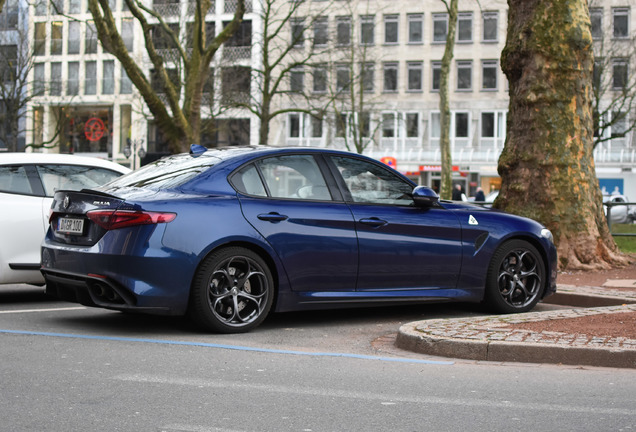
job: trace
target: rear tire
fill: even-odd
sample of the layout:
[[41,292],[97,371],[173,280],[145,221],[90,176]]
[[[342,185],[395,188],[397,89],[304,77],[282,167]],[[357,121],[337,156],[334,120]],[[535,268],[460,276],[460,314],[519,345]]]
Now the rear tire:
[[513,313],[526,312],[532,309],[540,299],[545,286],[546,277],[544,261],[536,248],[526,241],[522,240],[512,240],[505,243],[495,252],[490,263],[486,282],[485,295],[485,303],[488,308],[498,313]]
[[274,284],[270,270],[262,258],[251,250],[240,247],[230,247],[213,252],[203,261],[194,278],[191,291],[189,314],[193,321],[205,330],[222,333],[240,333],[249,331],[261,324],[270,311],[274,295]]

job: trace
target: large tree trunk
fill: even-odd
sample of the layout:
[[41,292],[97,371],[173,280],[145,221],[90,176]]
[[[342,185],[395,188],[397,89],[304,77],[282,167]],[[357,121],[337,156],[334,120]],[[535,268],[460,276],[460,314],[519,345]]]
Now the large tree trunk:
[[450,4],[442,0],[446,6],[449,15],[448,22],[448,29],[444,54],[441,63],[440,86],[440,100],[439,104],[440,114],[440,142],[441,164],[440,195],[442,199],[451,199],[452,195],[452,178],[453,174],[452,167],[452,160],[450,138],[451,116],[449,101],[449,78],[454,51],[458,9],[458,0],[450,0]]
[[499,161],[498,169],[502,180],[502,188],[494,207],[539,220],[553,232],[559,255],[560,269],[599,269],[627,263],[628,259],[619,252],[608,229],[602,206],[602,199],[593,159],[592,79],[593,57],[589,16],[586,0],[508,0],[509,8],[507,43],[502,55],[502,67],[509,80],[510,96],[506,144]]

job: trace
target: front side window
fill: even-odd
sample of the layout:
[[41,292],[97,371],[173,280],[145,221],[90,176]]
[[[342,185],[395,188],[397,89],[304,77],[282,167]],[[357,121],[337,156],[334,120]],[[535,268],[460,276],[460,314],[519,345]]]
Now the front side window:
[[346,157],[335,156],[331,158],[341,175],[347,187],[352,201],[358,203],[388,205],[412,205],[413,201],[411,195],[413,187],[389,169],[384,167],[367,161]]

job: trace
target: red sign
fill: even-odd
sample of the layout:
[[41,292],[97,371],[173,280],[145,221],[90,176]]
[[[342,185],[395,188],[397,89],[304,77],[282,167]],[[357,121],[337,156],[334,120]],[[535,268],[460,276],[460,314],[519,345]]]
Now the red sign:
[[94,117],[87,120],[84,126],[84,131],[86,138],[90,141],[97,141],[101,139],[104,135],[105,131],[105,126],[103,121],[99,118]]
[[383,163],[395,169],[397,168],[397,161],[395,157],[383,157],[379,160]]

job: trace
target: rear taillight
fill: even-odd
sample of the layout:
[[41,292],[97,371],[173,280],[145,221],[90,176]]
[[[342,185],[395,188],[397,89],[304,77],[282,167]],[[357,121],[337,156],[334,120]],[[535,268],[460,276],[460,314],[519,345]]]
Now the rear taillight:
[[119,211],[107,210],[94,210],[86,213],[86,216],[94,223],[107,230],[117,229],[131,226],[164,223],[168,223],[175,219],[176,215],[175,213],[118,210]]

